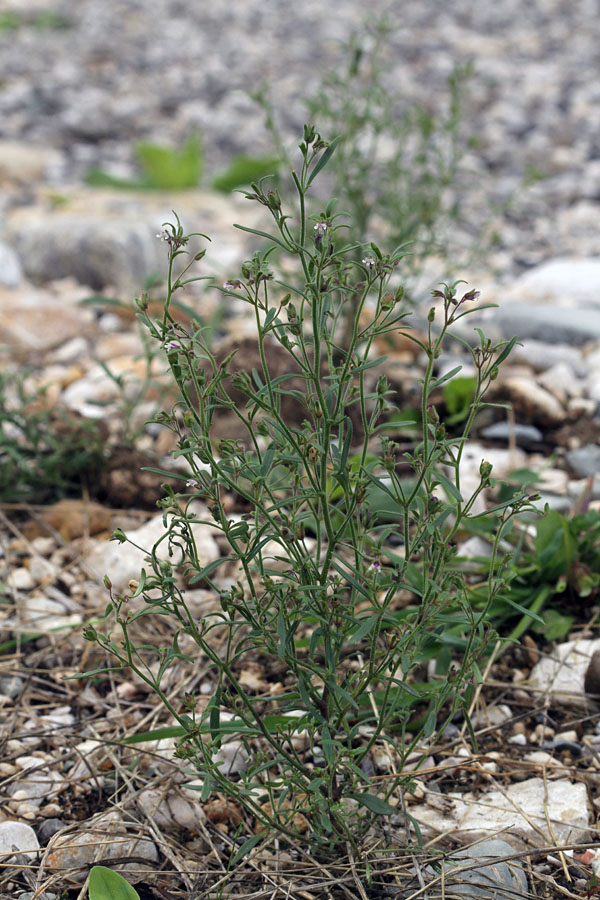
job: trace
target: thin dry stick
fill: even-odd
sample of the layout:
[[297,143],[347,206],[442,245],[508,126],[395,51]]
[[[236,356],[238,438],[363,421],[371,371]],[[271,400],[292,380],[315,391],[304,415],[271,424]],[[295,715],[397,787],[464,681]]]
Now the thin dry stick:
[[358,874],[351,847],[348,841],[346,845],[348,856],[350,866],[354,880],[362,900],[369,900]]
[[[491,653],[480,683],[477,686],[473,698],[469,707],[468,718],[470,718],[479,700],[480,695],[495,659],[496,655],[501,647],[501,641],[497,641],[495,646]],[[466,720],[461,727],[461,737],[463,737],[467,726]]]

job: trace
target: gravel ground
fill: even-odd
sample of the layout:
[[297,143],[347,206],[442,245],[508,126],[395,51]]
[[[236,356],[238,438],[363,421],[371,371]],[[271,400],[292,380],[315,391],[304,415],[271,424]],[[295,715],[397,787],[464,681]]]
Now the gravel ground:
[[[284,0],[181,3],[175,0],[80,0],[76,5],[62,0],[22,0],[12,7],[20,10],[20,28],[0,30],[0,139],[25,141],[62,151],[51,172],[56,183],[81,179],[92,166],[101,166],[121,175],[133,172],[133,144],[142,139],[181,145],[195,128],[202,132],[209,171],[214,171],[236,152],[263,153],[271,149],[262,114],[247,94],[267,82],[283,133],[292,145],[306,116],[304,101],[312,94],[325,70],[343,64],[341,43],[384,13],[395,27],[384,53],[389,86],[434,111],[447,102],[446,80],[454,64],[473,61],[475,70],[465,108],[465,134],[476,135],[478,143],[467,159],[470,176],[463,186],[475,208],[517,200],[503,217],[497,262],[509,274],[565,252],[587,256],[600,253],[597,219],[600,196],[600,84],[598,78],[600,25],[599,0],[538,0],[524,5],[520,0],[455,0],[443,5],[433,1],[406,3],[372,0],[368,11],[356,0],[340,0],[332,8],[315,0],[297,4]],[[70,28],[40,27],[49,13],[61,15]],[[547,177],[523,192],[523,179],[532,169]]]

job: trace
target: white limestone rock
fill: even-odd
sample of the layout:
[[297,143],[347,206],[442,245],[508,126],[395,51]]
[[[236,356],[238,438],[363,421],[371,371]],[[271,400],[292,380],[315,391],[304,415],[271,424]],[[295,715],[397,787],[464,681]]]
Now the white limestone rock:
[[544,782],[543,778],[536,777],[509,786],[505,789],[475,794],[454,792],[443,795],[433,795],[432,800],[443,799],[443,804],[436,802],[434,807],[427,803],[411,808],[412,815],[429,834],[451,833],[464,843],[476,842],[503,832],[510,833],[512,841],[523,847],[586,842],[589,838],[590,818],[586,785],[582,783],[573,783],[566,778]]
[[[115,591],[127,591],[130,580],[138,580],[143,567],[150,572],[150,566],[145,560],[155,544],[165,533],[162,513],[153,518],[137,529],[127,532],[129,539],[145,550],[140,550],[131,544],[105,540],[97,541],[87,557],[87,563],[101,576],[108,575]],[[199,562],[202,567],[219,558],[220,554],[213,534],[215,530],[209,525],[199,523],[192,526]],[[157,553],[159,559],[168,560],[168,543],[165,539],[161,544]]]
[[530,687],[541,693],[544,697],[568,706],[586,707],[587,701],[584,689],[584,678],[592,656],[600,647],[600,639],[577,639],[559,645],[547,653],[532,669],[529,680]]

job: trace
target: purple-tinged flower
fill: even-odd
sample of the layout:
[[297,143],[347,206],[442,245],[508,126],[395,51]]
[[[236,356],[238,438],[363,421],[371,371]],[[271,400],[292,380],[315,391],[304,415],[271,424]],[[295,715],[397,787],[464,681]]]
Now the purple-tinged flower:
[[228,290],[237,290],[242,287],[242,283],[238,280],[229,280],[223,283],[223,287]]
[[374,258],[370,256],[369,256],[362,259],[362,264],[366,266],[367,268],[371,270],[375,268],[376,263]]
[[317,232],[316,237],[322,238],[327,232],[328,228],[328,223],[325,221],[318,221],[314,226],[314,230]]
[[175,351],[182,349],[179,341],[171,340],[166,342],[164,346],[166,350],[170,352]]

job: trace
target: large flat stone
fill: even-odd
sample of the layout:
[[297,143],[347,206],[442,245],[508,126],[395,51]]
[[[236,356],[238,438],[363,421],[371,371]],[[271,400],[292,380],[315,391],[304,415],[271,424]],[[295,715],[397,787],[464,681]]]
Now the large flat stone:
[[600,307],[593,309],[589,308],[577,310],[555,306],[541,306],[523,302],[518,305],[508,304],[497,309],[483,327],[484,333],[489,334],[489,325],[499,332],[499,336],[509,339],[515,335],[520,339],[533,339],[543,342],[581,346],[591,342],[600,340]]
[[538,846],[587,841],[590,824],[586,784],[570,782],[566,777],[545,783],[544,778],[532,778],[525,781],[515,783],[502,790],[497,789],[475,795],[471,793],[460,794],[454,792],[444,795],[445,805],[443,810],[425,805],[411,807],[411,813],[421,826],[426,828],[428,833],[451,833],[463,842],[474,842],[504,833],[511,834],[511,841],[522,846]]
[[512,297],[524,297],[539,300],[551,299],[559,305],[580,307],[590,305],[600,307],[600,257],[585,258],[569,257],[559,257],[542,264],[521,275],[513,284],[511,292]]

